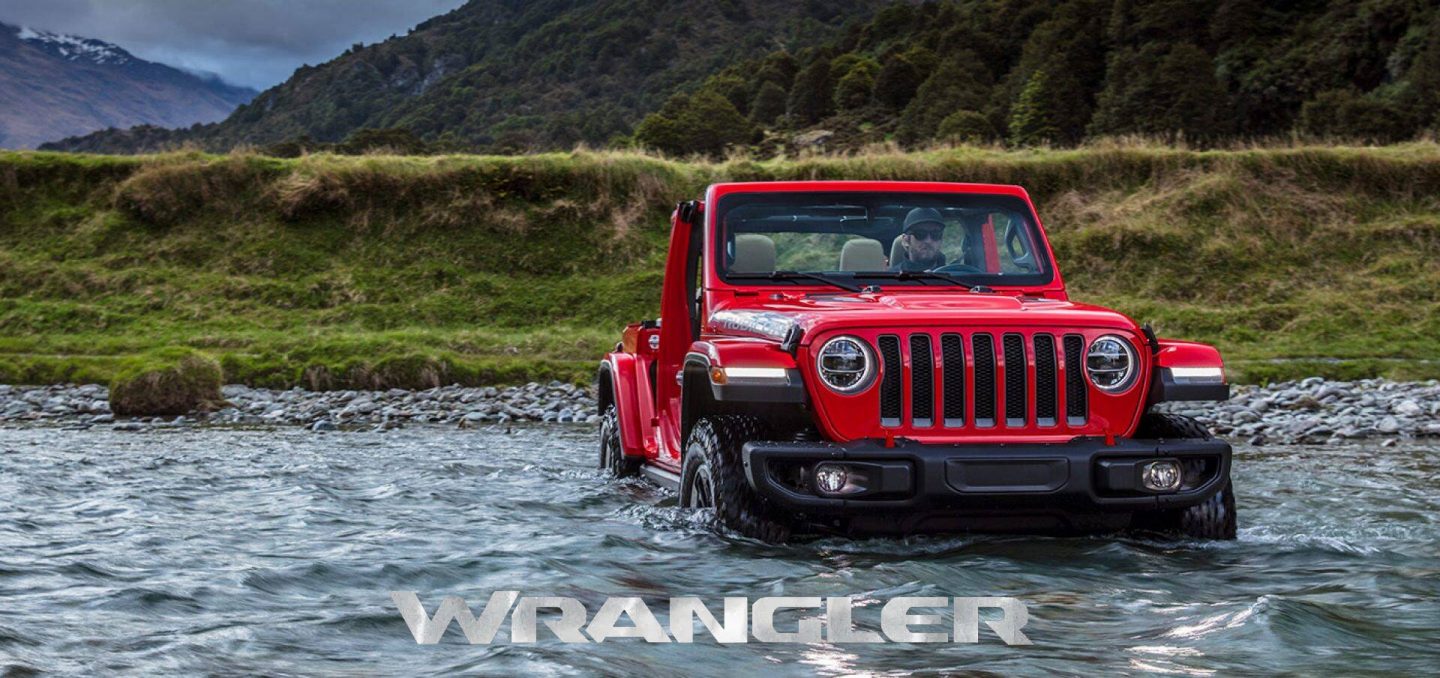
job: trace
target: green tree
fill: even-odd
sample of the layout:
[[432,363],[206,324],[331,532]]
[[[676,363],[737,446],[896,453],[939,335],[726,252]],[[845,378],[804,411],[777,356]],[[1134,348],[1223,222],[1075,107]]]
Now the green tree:
[[830,65],[828,60],[818,57],[798,73],[787,101],[787,112],[793,123],[800,125],[813,124],[833,113],[833,96],[834,86],[830,76]]
[[960,52],[955,58],[943,61],[918,89],[916,95],[903,111],[897,133],[899,140],[906,144],[916,144],[934,138],[941,122],[950,114],[958,110],[978,110],[984,107],[991,91],[991,86],[976,74],[985,75],[984,70],[977,70],[978,61],[971,52]]
[[723,74],[712,76],[704,83],[703,88],[716,92],[727,99],[742,115],[747,113],[751,95],[749,83],[744,79],[736,75]]
[[1433,126],[1440,125],[1440,13],[1438,13],[1425,32],[1426,37],[1415,58],[1405,73],[1418,109],[1415,116],[1420,124]]
[[767,55],[757,71],[754,79],[759,82],[773,82],[786,91],[790,88],[799,69],[794,57],[786,51],[777,51]]
[[774,82],[766,81],[761,86],[750,106],[750,117],[756,123],[762,125],[771,125],[781,116],[785,113],[787,96],[785,91]]
[[875,86],[875,75],[877,69],[873,61],[864,60],[855,63],[851,69],[837,82],[834,96],[837,109],[842,110],[853,110],[869,105]]
[[1050,83],[1046,70],[1035,70],[1011,110],[1008,122],[1009,142],[1017,146],[1028,146],[1052,143],[1061,138],[1061,131],[1056,122],[1056,113],[1053,100],[1049,93]]
[[858,65],[870,60],[860,54],[853,52],[848,52],[838,56],[831,60],[829,65],[830,73],[830,78],[832,82],[837,82]]
[[874,96],[877,102],[893,110],[902,110],[915,95],[923,79],[920,68],[903,55],[895,54],[886,60],[876,80],[874,88]]
[[1092,134],[1146,134],[1172,137],[1178,134],[1199,140],[1213,139],[1229,131],[1229,121],[1225,116],[1228,96],[1216,78],[1214,63],[1207,53],[1191,43],[1179,43],[1172,45],[1150,44],[1139,50],[1122,50],[1113,57],[1107,75],[1106,84],[1099,97],[1096,114],[1089,128]]
[[635,130],[635,138],[641,145],[675,155],[702,154],[717,157],[729,147],[748,143],[753,136],[754,130],[749,121],[726,99],[714,91],[703,90],[692,95],[677,94],[671,97],[660,110],[646,117]]
[[1083,138],[1094,109],[1095,92],[1103,85],[1106,65],[1103,44],[1105,6],[1097,0],[1072,0],[1058,7],[1053,15],[1039,23],[1024,42],[1018,62],[1008,74],[1002,87],[1003,94],[995,98],[990,108],[994,119],[1008,121],[1014,112],[1007,110],[1018,101],[1023,89],[1030,85],[1036,71],[1045,70],[1043,93],[1045,116],[1056,131],[1050,143],[1077,143]]

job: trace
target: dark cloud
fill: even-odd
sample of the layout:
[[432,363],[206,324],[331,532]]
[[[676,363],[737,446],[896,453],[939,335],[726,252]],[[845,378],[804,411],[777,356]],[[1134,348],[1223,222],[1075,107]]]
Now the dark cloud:
[[357,42],[372,43],[394,34],[402,34],[421,21],[460,6],[465,0],[3,0],[0,4],[0,22],[112,41],[142,58],[191,69],[217,73],[229,81],[262,89],[284,80],[300,65],[326,62]]

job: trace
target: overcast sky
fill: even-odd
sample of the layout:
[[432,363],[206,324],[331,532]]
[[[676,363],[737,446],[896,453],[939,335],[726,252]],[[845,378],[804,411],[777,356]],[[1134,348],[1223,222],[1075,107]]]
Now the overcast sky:
[[321,63],[337,56],[357,42],[372,43],[406,31],[422,21],[460,6],[465,0],[0,0],[0,22],[100,39],[117,44],[141,58],[188,69],[214,72],[233,83],[264,89],[285,80],[300,65]]

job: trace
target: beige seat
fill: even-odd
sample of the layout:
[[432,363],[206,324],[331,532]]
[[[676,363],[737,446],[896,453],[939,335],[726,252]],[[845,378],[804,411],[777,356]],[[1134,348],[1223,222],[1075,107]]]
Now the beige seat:
[[857,238],[845,242],[840,257],[838,271],[884,271],[887,267],[882,244],[878,241],[867,238]]
[[899,262],[905,260],[905,252],[904,247],[901,241],[903,234],[897,235],[893,241],[890,250],[889,262]]
[[760,234],[737,234],[734,241],[734,257],[729,271],[736,273],[769,273],[775,271],[776,255],[776,247],[774,241],[770,237]]

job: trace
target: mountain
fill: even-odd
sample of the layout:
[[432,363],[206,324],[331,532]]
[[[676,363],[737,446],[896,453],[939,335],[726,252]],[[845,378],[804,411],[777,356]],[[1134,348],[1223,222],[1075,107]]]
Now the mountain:
[[885,0],[472,0],[454,11],[422,23],[404,36],[354,48],[324,65],[300,67],[288,81],[264,92],[221,123],[178,132],[147,129],[103,133],[50,145],[57,150],[130,152],[189,142],[219,151],[243,144],[263,146],[295,138],[335,143],[365,128],[404,128],[426,140],[468,150],[526,150],[570,147],[579,142],[600,145],[628,132],[672,93],[696,86],[710,74],[737,61],[783,49],[798,49],[836,36],[845,21],[866,19]]
[[43,142],[114,127],[127,127],[144,124],[178,127],[222,119],[257,93],[253,90],[229,85],[218,80],[138,58],[118,46],[98,40],[40,31],[0,23],[0,148],[33,148]]
[[1261,0],[945,0],[941,1],[823,0],[475,0],[400,37],[352,50],[324,65],[304,68],[221,123],[177,132],[150,127],[102,132],[50,145],[58,151],[133,152],[193,143],[218,151],[249,144],[279,155],[320,149],[347,153],[380,147],[411,153],[457,150],[511,152],[632,143],[678,155],[722,155],[729,146],[758,146],[762,153],[817,147],[840,151],[889,142],[911,147],[951,141],[1070,146],[1098,137],[1142,136],[1205,146],[1234,141],[1298,138],[1389,143],[1440,133],[1440,3],[1411,0],[1308,0],[1278,3]]

